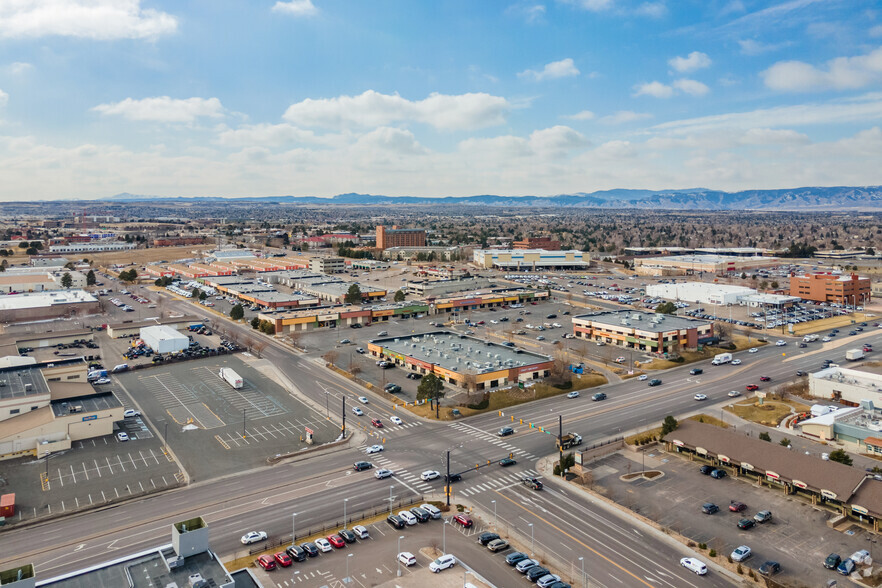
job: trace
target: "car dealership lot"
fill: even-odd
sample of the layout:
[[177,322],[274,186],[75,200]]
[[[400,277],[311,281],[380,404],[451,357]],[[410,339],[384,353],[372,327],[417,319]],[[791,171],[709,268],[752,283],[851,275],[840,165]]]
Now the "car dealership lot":
[[[845,558],[857,550],[866,548],[868,533],[859,529],[852,535],[828,528],[826,522],[835,515],[831,511],[814,508],[802,500],[782,494],[780,490],[759,487],[747,481],[727,476],[720,480],[700,473],[700,463],[655,450],[647,452],[646,467],[663,471],[665,476],[652,480],[622,481],[619,476],[641,470],[640,455],[615,454],[591,463],[595,473],[595,482],[609,498],[699,543],[704,543],[725,557],[740,545],[748,545],[754,554],[741,565],[755,570],[767,560],[781,562],[783,577],[821,583],[838,576],[821,565],[827,555],[834,552]],[[739,529],[737,523],[744,518],[752,519],[761,510],[770,510],[774,516],[769,522],[758,524],[746,530]],[[701,507],[707,503],[717,504],[719,511],[712,514],[704,514]],[[733,501],[745,503],[744,511],[732,511],[728,508]]]

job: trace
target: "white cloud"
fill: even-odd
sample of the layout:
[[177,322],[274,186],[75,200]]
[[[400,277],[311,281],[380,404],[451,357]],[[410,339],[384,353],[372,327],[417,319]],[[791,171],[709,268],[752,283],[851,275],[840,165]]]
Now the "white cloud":
[[242,147],[261,145],[272,147],[278,147],[298,143],[323,143],[327,142],[326,138],[318,137],[313,131],[301,129],[289,124],[284,123],[275,125],[269,124],[243,125],[235,129],[222,128],[218,135],[218,143],[223,146]]
[[177,19],[170,14],[153,9],[141,9],[141,0],[6,0],[0,3],[0,38],[30,38],[48,36],[65,36],[87,38],[99,40],[132,39],[150,39],[175,32],[177,28]]
[[9,95],[1,89],[0,90],[0,108],[1,108],[5,107],[8,102]]
[[542,71],[528,70],[518,73],[518,77],[530,79],[534,81],[541,81],[549,79],[578,76],[580,72],[575,66],[572,58],[566,58],[559,61],[549,63],[545,65]]
[[9,65],[4,69],[13,75],[22,75],[33,69],[33,65],[29,63],[25,62],[14,62]]
[[573,4],[585,10],[596,12],[606,11],[614,6],[614,0],[563,0],[568,3]]
[[882,46],[867,54],[851,57],[841,57],[830,60],[822,68],[800,61],[783,61],[775,64],[760,74],[768,88],[780,91],[793,92],[817,90],[841,90],[858,89],[882,81]]
[[737,40],[743,54],[753,56],[759,55],[781,49],[790,45],[791,41],[787,41],[776,43],[766,43],[752,39]]
[[379,127],[358,138],[354,146],[355,150],[374,155],[376,151],[383,151],[386,155],[393,154],[401,156],[406,155],[421,155],[428,152],[425,148],[419,144],[412,132],[408,130],[389,127]]
[[529,143],[535,153],[556,156],[561,155],[569,151],[583,147],[588,145],[588,142],[582,134],[569,127],[561,125],[535,131],[530,136]]
[[694,96],[704,96],[710,91],[709,87],[703,83],[698,81],[684,78],[685,79],[680,79],[673,82],[673,87],[687,94]]
[[691,133],[714,129],[729,128],[743,129],[760,128],[798,127],[850,123],[864,123],[869,121],[882,119],[882,94],[874,92],[854,99],[786,106],[743,112],[731,113],[671,121],[651,127],[656,131],[667,131],[681,133]]
[[674,94],[674,90],[672,87],[657,81],[639,84],[634,87],[634,97],[646,95],[658,98],[671,98]]
[[584,110],[572,115],[567,115],[563,117],[568,119],[584,121],[585,120],[590,120],[595,118],[595,113],[588,110]]
[[272,12],[277,12],[294,16],[312,16],[318,13],[318,9],[314,5],[312,0],[292,0],[284,1],[278,0],[272,8]]
[[432,94],[423,100],[411,101],[396,95],[387,95],[369,90],[357,96],[343,96],[326,99],[307,99],[288,107],[283,117],[287,121],[300,126],[338,127],[375,127],[388,125],[395,122],[415,121],[427,124],[442,130],[468,130],[503,124],[507,111],[512,107],[505,98],[482,93],[472,93],[457,95]]
[[877,25],[873,27],[868,31],[869,36],[875,38],[882,37],[882,25]]
[[119,115],[130,120],[175,123],[191,123],[200,117],[218,118],[223,116],[224,110],[218,98],[205,99],[196,97],[185,99],[174,99],[167,96],[138,99],[127,98],[119,102],[98,105],[91,109],[105,115]]
[[667,14],[667,5],[662,1],[657,1],[653,2],[645,2],[638,6],[634,11],[635,15],[642,16],[653,18],[661,18]]
[[623,111],[618,111],[610,115],[604,117],[600,119],[601,123],[613,125],[624,124],[652,118],[652,115],[648,113],[639,113],[625,110]]
[[505,10],[506,14],[515,16],[521,18],[529,24],[534,24],[543,22],[547,10],[545,5],[540,3],[526,1],[522,1],[511,5]]
[[694,51],[683,57],[677,56],[669,60],[669,65],[678,72],[683,73],[690,72],[709,67],[713,63],[708,55],[702,52]]

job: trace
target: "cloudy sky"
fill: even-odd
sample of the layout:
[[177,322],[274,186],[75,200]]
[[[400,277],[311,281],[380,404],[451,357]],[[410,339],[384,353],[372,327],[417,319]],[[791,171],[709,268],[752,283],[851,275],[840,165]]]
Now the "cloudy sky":
[[0,200],[106,197],[121,192],[169,196],[333,195],[350,191],[391,195],[554,194],[616,188],[665,189],[699,187],[727,190],[882,183],[882,5],[876,0],[436,0],[0,0]]

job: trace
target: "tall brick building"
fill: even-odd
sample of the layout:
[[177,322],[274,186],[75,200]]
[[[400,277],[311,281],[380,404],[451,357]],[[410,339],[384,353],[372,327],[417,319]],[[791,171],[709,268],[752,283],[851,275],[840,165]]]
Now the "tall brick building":
[[541,249],[549,251],[556,251],[561,249],[561,243],[557,240],[553,240],[547,236],[541,237],[527,237],[526,239],[519,241],[514,241],[512,245],[512,249]]
[[836,275],[828,273],[819,273],[802,276],[793,276],[790,280],[790,295],[818,302],[832,302],[855,305],[862,304],[870,298],[871,292],[871,282],[869,278],[861,278],[855,274],[847,275]]
[[383,250],[393,247],[422,247],[426,246],[426,231],[423,229],[403,229],[395,225],[390,230],[379,224],[376,228],[376,247]]

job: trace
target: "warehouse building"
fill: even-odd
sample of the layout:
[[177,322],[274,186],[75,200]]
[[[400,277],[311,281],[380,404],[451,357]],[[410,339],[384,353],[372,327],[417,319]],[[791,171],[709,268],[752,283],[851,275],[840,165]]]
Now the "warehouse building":
[[479,249],[473,251],[473,264],[481,268],[494,268],[512,271],[530,271],[563,269],[580,270],[587,269],[590,265],[590,254],[576,250],[560,251],[548,251],[540,249],[483,250]]
[[461,248],[457,246],[398,246],[385,249],[382,253],[383,257],[387,259],[400,261],[427,260],[451,261],[459,258]]
[[697,273],[708,273],[724,275],[736,272],[750,272],[758,269],[778,266],[780,262],[779,258],[754,256],[746,257],[736,257],[724,255],[694,254],[674,256],[634,259],[635,269],[638,275],[656,276],[667,275],[689,275]]
[[154,326],[143,327],[139,329],[140,339],[155,353],[161,354],[170,353],[176,353],[189,348],[189,338],[178,331],[178,330],[167,325],[156,325]]
[[431,373],[455,387],[471,390],[487,390],[508,385],[535,380],[549,376],[552,366],[552,358],[540,354],[442,330],[401,337],[390,337],[371,340],[368,345],[368,352],[375,357],[392,362],[408,371],[424,375]]
[[612,312],[600,312],[576,316],[572,318],[574,336],[578,338],[653,353],[668,353],[678,348],[696,348],[700,343],[713,338],[713,326],[711,322],[669,315],[628,311],[616,311]]
[[698,282],[683,282],[685,283],[662,284],[648,284],[645,289],[647,296],[694,303],[720,305],[738,304],[744,296],[756,294],[757,290],[747,287],[721,284]]
[[381,260],[363,259],[352,259],[350,265],[351,269],[359,269],[371,271],[377,271],[386,270],[391,267],[389,263]]
[[422,298],[433,298],[453,293],[489,287],[492,283],[489,279],[478,277],[465,277],[460,279],[413,280],[406,282],[406,290],[409,295],[418,296]]
[[855,274],[847,275],[841,275],[829,273],[819,273],[800,276],[794,276],[790,278],[790,295],[817,302],[837,303],[851,305],[862,305],[869,301],[871,294],[871,280],[867,278],[861,278]]
[[106,242],[94,242],[72,243],[64,245],[50,245],[48,250],[52,253],[93,253],[113,251],[117,251],[132,250],[136,248],[136,243],[127,243],[123,241],[108,241]]
[[0,322],[10,323],[28,320],[40,320],[77,315],[94,314],[100,312],[100,308],[97,297],[83,290],[59,290],[39,293],[10,294],[0,297]]
[[872,402],[874,406],[882,407],[882,375],[861,370],[836,367],[831,367],[809,374],[809,393],[814,397],[843,403],[852,406],[858,406],[864,399]]

